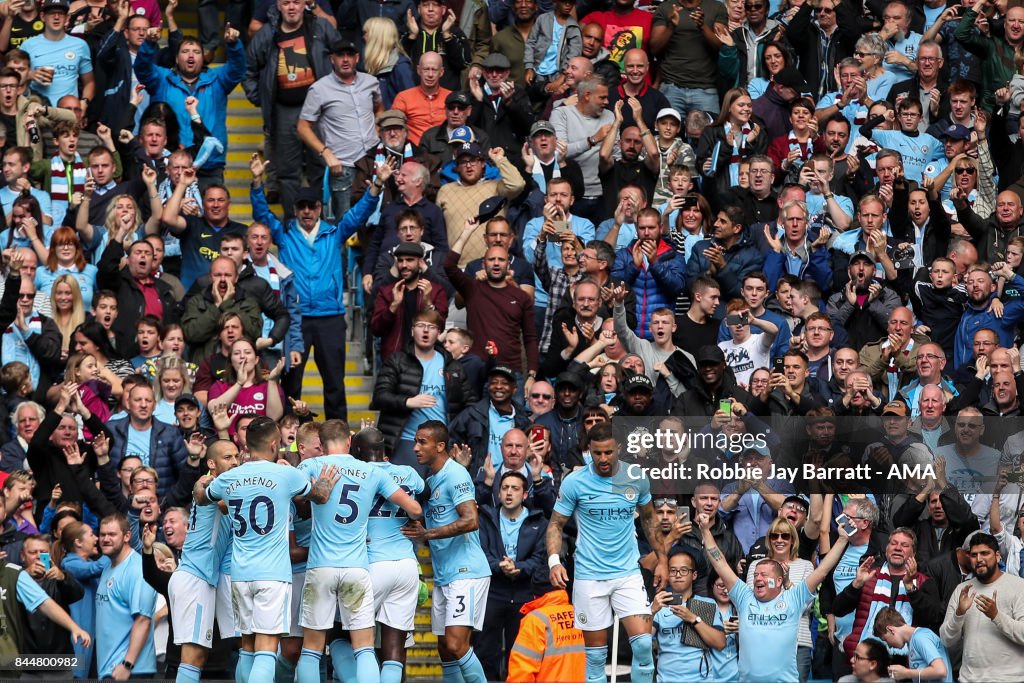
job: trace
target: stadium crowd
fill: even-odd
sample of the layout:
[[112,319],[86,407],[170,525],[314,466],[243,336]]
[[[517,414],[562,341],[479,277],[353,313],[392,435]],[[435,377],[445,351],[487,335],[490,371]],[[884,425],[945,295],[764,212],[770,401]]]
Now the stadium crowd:
[[[0,5],[0,251],[0,671],[39,678],[230,678],[242,683],[398,683],[405,677],[418,608],[429,601],[438,659],[444,681],[605,681],[614,632],[631,681],[1024,681],[1024,379],[1019,341],[1024,324],[1024,4],[1017,0],[376,0],[197,0],[198,36],[184,35],[175,17],[180,0],[1,0]],[[377,420],[348,425],[347,340],[361,340]],[[239,87],[262,115],[263,144],[232,142],[227,98]],[[323,416],[302,399],[310,353],[323,384]],[[231,178],[248,181],[251,221],[232,209]]]

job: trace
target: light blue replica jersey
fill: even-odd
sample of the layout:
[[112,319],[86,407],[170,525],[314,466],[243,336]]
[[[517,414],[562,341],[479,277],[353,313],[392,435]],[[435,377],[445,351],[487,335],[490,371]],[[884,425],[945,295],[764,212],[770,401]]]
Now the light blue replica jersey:
[[312,507],[313,523],[307,569],[322,567],[368,567],[367,536],[368,519],[376,497],[388,498],[400,488],[391,477],[370,463],[363,462],[348,454],[320,456],[303,461],[298,469],[308,476],[317,476],[325,464],[338,466],[340,478],[335,485],[327,502],[323,504],[314,503]]
[[[310,545],[312,532],[312,517],[305,519],[298,516],[293,503],[290,509],[290,516],[289,531],[295,534],[297,546],[309,549]],[[292,563],[292,573],[294,574],[306,571],[307,565],[306,561]]]
[[[673,683],[708,678],[707,673],[711,666],[709,658],[705,659],[705,650],[684,644],[682,640],[684,628],[695,628],[684,624],[682,619],[674,614],[669,607],[663,607],[654,617],[654,638],[658,642],[657,683]],[[714,600],[694,595],[693,600],[706,603],[714,608],[715,619],[711,625],[720,630],[724,630],[722,616]]]
[[181,561],[177,570],[188,572],[213,586],[218,584],[224,555],[230,552],[232,532],[230,519],[220,511],[218,505],[208,505],[202,506],[193,504],[189,518],[185,542],[182,548]]
[[[100,679],[109,679],[115,667],[121,663],[127,655],[131,630],[136,616],[140,615],[152,618],[155,612],[156,592],[143,578],[141,555],[132,550],[127,558],[114,567],[106,567],[100,577],[96,591],[96,609],[95,634],[100,635],[95,641],[97,671]],[[156,670],[156,657],[153,636],[152,620],[149,632],[141,651],[134,662],[133,674],[154,674]]]
[[742,581],[737,581],[729,591],[730,598],[737,609],[740,621],[739,640],[739,660],[740,680],[758,683],[796,683],[799,679],[797,664],[797,641],[800,617],[814,597],[803,580],[768,602],[760,602],[755,596],[752,588]]
[[617,472],[612,477],[603,477],[596,473],[592,465],[573,472],[564,478],[553,510],[568,517],[575,515],[578,530],[575,560],[575,577],[589,580],[605,580],[623,577],[639,572],[639,554],[634,519],[636,508],[651,502],[650,485],[648,479],[628,477],[624,464],[619,463]]
[[290,583],[292,571],[289,553],[288,532],[288,519],[292,498],[308,494],[311,485],[307,477],[297,469],[271,462],[253,460],[218,476],[207,488],[207,495],[212,500],[223,500],[227,503],[234,534],[231,573],[232,581],[278,581]]
[[[429,541],[435,585],[444,586],[457,580],[490,577],[491,570],[481,546],[478,530],[445,539]],[[456,506],[468,501],[475,501],[475,486],[467,470],[453,459],[449,459],[439,471],[426,479],[430,494],[424,513],[427,529],[438,528],[454,522],[459,518]]]
[[[368,548],[369,562],[391,561],[415,557],[415,544],[401,533],[401,529],[408,521],[408,516],[400,507],[384,498],[377,498],[370,512],[368,526]],[[423,491],[426,484],[414,468],[385,462],[371,463],[386,474],[404,491],[416,499]]]

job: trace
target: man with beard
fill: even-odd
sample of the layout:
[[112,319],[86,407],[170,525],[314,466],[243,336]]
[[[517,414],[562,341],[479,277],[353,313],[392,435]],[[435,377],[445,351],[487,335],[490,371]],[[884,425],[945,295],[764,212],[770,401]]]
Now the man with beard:
[[374,335],[383,338],[380,353],[383,360],[404,346],[409,338],[414,317],[424,311],[437,311],[443,327],[448,311],[448,301],[443,284],[427,277],[423,248],[420,244],[403,242],[393,250],[397,272],[397,280],[383,284],[378,288],[370,323],[370,328]]
[[714,232],[710,238],[696,243],[691,251],[687,267],[687,280],[694,283],[700,275],[713,278],[719,283],[721,296],[728,300],[741,297],[741,284],[749,274],[759,269],[762,259],[760,252],[746,229],[746,224],[742,209],[737,206],[727,206],[718,212],[714,222]]
[[140,675],[156,673],[156,660],[153,637],[153,619],[155,611],[156,593],[143,579],[141,556],[132,548],[128,520],[122,515],[116,514],[103,518],[99,528],[99,546],[103,555],[110,559],[110,565],[104,568],[96,588],[96,633],[107,633],[112,637],[98,639],[96,647],[96,670],[100,677],[126,680],[134,673]]
[[[516,232],[506,217],[499,216],[488,221],[484,229],[484,242],[487,249],[494,247],[501,247],[509,251],[509,268],[513,281],[526,293],[534,296],[535,311],[537,306],[534,269],[526,258],[518,257],[513,253],[512,247],[516,238]],[[464,269],[467,275],[474,276],[485,269],[484,258],[478,258],[469,262]]]
[[[201,45],[197,39],[185,39],[179,46],[174,70],[155,65],[161,29],[152,27],[147,33],[146,40],[139,48],[134,66],[139,82],[145,86],[153,101],[167,103],[175,113],[178,123],[181,144],[188,148],[194,143],[191,122],[184,102],[190,95],[197,98],[199,115],[210,131],[226,149],[228,145],[226,119],[228,96],[245,76],[246,66],[245,48],[239,40],[239,31],[229,25],[225,27],[224,38],[227,48],[227,63],[221,67],[205,68]],[[204,189],[213,184],[223,184],[224,174],[225,152],[221,151],[211,155],[198,174],[200,187]]]
[[[615,116],[611,133],[603,139],[599,155],[599,175],[602,185],[605,189],[604,202],[605,215],[615,213],[619,190],[628,185],[636,185],[643,189],[646,197],[653,197],[661,162],[657,142],[640,114],[642,110],[637,99],[631,97],[627,100],[621,100],[614,105]],[[623,109],[631,108],[635,116],[640,116],[637,125],[625,127],[623,123]],[[616,147],[619,154],[616,159]]]
[[618,414],[627,417],[649,417],[660,411],[655,408],[654,401],[655,387],[649,378],[645,375],[636,374],[630,377],[623,383],[622,392],[625,399],[624,404]]
[[579,82],[576,89],[577,99],[575,105],[556,108],[552,113],[551,122],[556,132],[556,137],[567,144],[566,157],[577,162],[582,172],[584,183],[583,197],[578,197],[574,207],[576,213],[597,225],[605,215],[603,211],[605,190],[600,177],[600,151],[598,147],[612,132],[616,115],[605,108],[608,101],[608,87],[597,78],[591,78]]
[[469,472],[477,472],[482,466],[485,459],[489,458],[496,469],[501,463],[501,444],[503,436],[511,429],[527,430],[529,420],[522,406],[513,402],[517,385],[516,373],[508,367],[496,365],[488,373],[486,386],[487,396],[476,402],[470,404],[450,421],[452,443],[463,444],[462,461]]
[[[527,376],[523,388],[528,396],[539,367],[536,326],[532,298],[509,281],[508,251],[501,247],[490,247],[484,255],[486,274],[483,280],[468,277],[459,267],[463,249],[479,224],[475,219],[467,219],[461,234],[452,246],[444,264],[445,272],[465,302],[469,329],[474,338],[473,353],[484,359],[489,358],[484,346],[492,342],[497,346],[496,362]],[[525,350],[526,368],[523,367],[522,356]]]
[[1024,279],[1005,265],[1001,271],[992,272],[977,265],[970,268],[966,280],[968,303],[957,329],[954,345],[954,366],[958,368],[971,360],[971,343],[977,331],[983,328],[992,329],[997,333],[1001,347],[1013,346],[1016,325],[1024,319],[1024,300],[1015,298],[1003,303],[1001,315],[997,316],[993,308],[993,301],[997,298],[994,277],[1005,276],[1009,287],[1024,288]]
[[[413,441],[417,427],[426,420],[435,419],[448,423],[462,411],[463,407],[476,401],[478,394],[469,384],[464,367],[436,342],[444,322],[437,311],[425,308],[408,317],[409,328],[401,338],[402,343],[411,338],[411,344],[405,343],[386,356],[374,387],[371,404],[374,410],[381,410],[378,427],[382,433],[391,463],[413,467],[423,474],[423,468],[417,466],[413,451]],[[395,286],[403,284],[402,291],[409,291],[405,296],[415,299],[413,292],[422,297],[422,293],[404,284],[408,280],[400,280]]]
[[844,327],[849,336],[850,345],[858,349],[883,334],[885,322],[900,303],[899,295],[875,277],[876,270],[874,257],[866,251],[858,251],[851,257],[848,267],[849,279],[843,291],[837,292],[829,298],[827,311],[834,324]]
[[878,611],[893,602],[908,623],[937,631],[943,617],[943,611],[936,583],[919,571],[915,556],[917,544],[916,534],[909,528],[898,528],[891,533],[884,551],[884,562],[872,555],[861,562],[851,583],[834,597],[832,613],[839,617],[855,612],[853,628],[841,642],[848,659],[862,638],[873,632],[874,618]]
[[977,533],[971,537],[968,551],[974,576],[957,587],[949,601],[939,634],[945,647],[962,649],[963,657],[958,679],[971,683],[978,681],[1012,681],[1019,678],[1019,672],[1024,669],[1024,651],[1020,646],[1020,624],[1024,616],[1024,579],[1007,574],[998,566],[1001,559],[998,542],[991,534]]

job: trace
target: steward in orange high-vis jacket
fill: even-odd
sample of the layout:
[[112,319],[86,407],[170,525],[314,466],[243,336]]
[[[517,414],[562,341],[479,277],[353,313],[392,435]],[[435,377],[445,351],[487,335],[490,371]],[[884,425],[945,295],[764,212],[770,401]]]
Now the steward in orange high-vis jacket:
[[509,660],[507,683],[551,683],[583,683],[586,679],[586,668],[583,632],[574,627],[574,609],[565,590],[553,590],[524,605],[521,610],[524,615]]

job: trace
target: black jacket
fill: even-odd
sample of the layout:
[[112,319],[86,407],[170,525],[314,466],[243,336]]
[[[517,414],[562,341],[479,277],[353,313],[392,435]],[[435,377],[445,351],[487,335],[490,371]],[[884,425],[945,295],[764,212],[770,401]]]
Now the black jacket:
[[[482,466],[484,458],[488,456],[489,434],[489,412],[491,401],[489,395],[479,400],[468,405],[456,415],[449,425],[451,442],[465,444],[469,446],[472,453],[472,459],[468,471],[472,477]],[[514,419],[513,428],[520,429],[525,431],[529,425],[529,419],[524,408],[513,403]]]
[[[707,582],[707,578],[710,567],[705,557],[703,540],[700,530],[695,527],[690,533],[681,537],[677,544],[695,550],[696,566],[698,577],[693,587],[694,593],[706,597],[711,595]],[[720,515],[716,515],[716,521],[712,531],[712,535],[717,545],[722,552],[729,565],[735,569],[744,555],[740,542],[722,519]]]
[[522,572],[512,580],[497,566],[506,555],[500,529],[499,510],[487,505],[479,510],[479,530],[480,542],[486,556],[492,572],[488,601],[495,601],[525,604],[538,594],[534,587],[538,584],[547,584],[546,543],[547,520],[539,509],[524,509],[527,515],[519,531],[515,564]]
[[[62,343],[61,332],[52,318],[39,314],[41,325],[40,332],[31,334],[24,342],[39,365],[40,375],[37,390],[45,391],[55,381],[59,378],[64,368],[61,361]],[[4,333],[17,317],[17,305],[21,284],[20,273],[12,272],[6,280],[4,294],[0,302],[0,334]],[[6,363],[16,359],[6,358],[2,361]]]
[[[71,643],[70,634],[66,629],[52,621],[39,610],[29,613],[26,609],[25,622],[26,627],[22,653],[27,655],[52,654],[71,655],[74,651]],[[82,599],[86,592],[73,575],[65,572],[63,581],[45,578],[37,582],[38,586],[65,611],[69,611],[70,605]]]
[[483,102],[473,101],[473,110],[469,120],[470,125],[483,129],[489,135],[491,147],[503,147],[511,158],[520,158],[523,141],[527,138],[531,126],[535,120],[526,91],[517,87],[510,99],[502,98],[501,103],[497,110],[486,98]]
[[[838,86],[833,75],[835,66],[845,58],[852,56],[855,44],[861,33],[849,23],[837,20],[837,25],[830,38],[826,39],[822,31],[813,20],[814,9],[810,3],[805,3],[790,21],[785,34],[798,59],[799,69],[815,99],[819,99],[827,93],[837,90]],[[837,3],[836,10],[838,20],[841,5],[845,3]],[[825,62],[823,69],[822,61],[823,57]]]
[[673,405],[672,414],[689,417],[712,417],[719,407],[719,401],[728,398],[734,398],[749,408],[755,399],[749,392],[739,387],[731,373],[727,370],[719,389],[715,391],[710,391],[703,381],[696,381],[692,388],[679,395],[675,400]]
[[[388,355],[380,370],[374,387],[370,409],[380,411],[378,427],[382,433],[389,453],[393,452],[406,422],[414,410],[406,406],[407,399],[420,394],[423,367],[408,344],[404,349]],[[449,421],[461,413],[466,405],[476,400],[475,390],[470,384],[463,365],[439,346],[434,349],[444,357],[444,379]],[[488,423],[484,414],[484,425]]]
[[[556,497],[555,484],[552,478],[542,476],[539,482],[534,482],[528,473],[527,478],[529,483],[528,494],[526,501],[531,509],[541,512],[548,519],[553,509]],[[485,476],[482,469],[477,473],[475,479],[477,502],[479,506],[500,507],[500,492],[501,476],[508,471],[503,465],[496,469],[493,483],[489,486],[485,483]]]
[[949,524],[940,539],[936,537],[935,528],[928,517],[921,517],[926,505],[915,497],[910,497],[897,509],[892,512],[893,526],[913,528],[917,534],[918,544],[916,557],[921,566],[935,557],[948,554],[963,543],[969,533],[979,529],[979,523],[970,506],[956,488],[948,485],[940,494],[940,500]]
[[[50,492],[57,483],[62,486],[62,500],[81,501],[99,518],[115,511],[114,507],[102,496],[90,478],[96,466],[96,460],[90,444],[79,442],[80,451],[85,455],[84,464],[72,466],[68,464],[63,452],[50,439],[63,416],[55,411],[49,411],[29,443],[27,458],[36,480],[37,510],[49,503]],[[94,436],[102,431],[113,441],[113,436],[94,414],[83,424]]]
[[[125,254],[122,244],[116,241],[110,241],[104,251],[98,264],[97,283],[97,290],[107,289],[116,292],[119,306],[119,314],[113,325],[114,333],[124,335],[125,339],[135,340],[135,323],[145,315],[145,297],[138,284],[129,272],[127,266],[120,268],[120,261]],[[171,286],[159,279],[154,279],[154,285],[162,306],[162,324],[178,323],[179,317]],[[138,352],[133,340],[130,349],[119,350],[124,356],[129,358]]]

